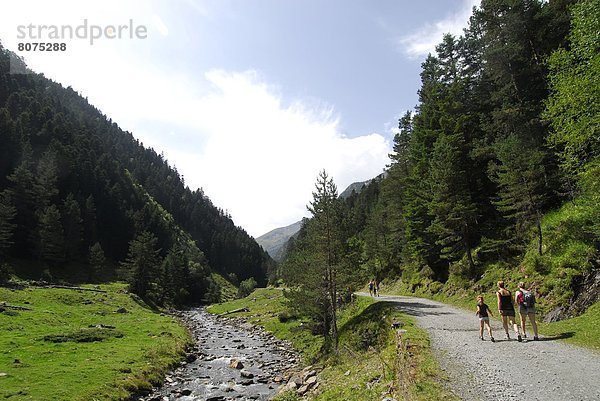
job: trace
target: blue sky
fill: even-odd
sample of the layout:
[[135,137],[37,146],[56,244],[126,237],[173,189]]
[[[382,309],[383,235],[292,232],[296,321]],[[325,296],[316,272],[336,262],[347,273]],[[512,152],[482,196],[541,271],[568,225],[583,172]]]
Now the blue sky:
[[255,237],[308,215],[306,209],[319,170],[325,168],[338,184],[340,192],[350,183],[372,178],[384,169],[399,116],[416,105],[421,62],[446,32],[460,34],[477,0],[438,1],[278,0],[65,1],[3,1],[0,17],[0,39],[7,48],[15,51],[19,42],[37,40],[17,39],[18,25],[81,25],[86,18],[89,24],[104,27],[132,22],[147,27],[147,38],[98,39],[92,46],[84,39],[66,38],[66,52],[18,52],[34,70],[78,91],[123,128],[166,157],[184,177],[190,188],[201,187],[216,205],[230,212],[235,222]]

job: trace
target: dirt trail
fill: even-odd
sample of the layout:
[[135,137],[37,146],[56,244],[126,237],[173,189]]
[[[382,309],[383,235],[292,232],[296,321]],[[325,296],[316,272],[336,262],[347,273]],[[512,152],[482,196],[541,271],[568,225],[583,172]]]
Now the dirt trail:
[[492,343],[486,333],[484,342],[478,337],[479,324],[474,312],[469,312],[437,302],[425,299],[399,296],[382,296],[377,299],[396,303],[402,311],[416,318],[419,326],[425,329],[429,332],[433,349],[450,380],[450,388],[464,400],[558,400],[562,401],[579,400],[600,400],[600,353],[566,344],[554,338],[540,336],[540,341],[525,340],[521,343],[516,340],[511,330],[511,341],[506,340],[501,323],[492,319],[492,328],[496,342]]

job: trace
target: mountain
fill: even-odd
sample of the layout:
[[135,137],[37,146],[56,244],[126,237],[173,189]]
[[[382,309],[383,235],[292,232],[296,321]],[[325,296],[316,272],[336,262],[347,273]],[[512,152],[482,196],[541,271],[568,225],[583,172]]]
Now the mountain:
[[256,240],[275,261],[281,261],[284,254],[284,249],[286,244],[289,239],[299,232],[304,221],[303,219],[288,226],[275,229],[257,238]]
[[235,274],[240,281],[253,277],[261,285],[266,283],[267,274],[274,261],[242,228],[236,226],[228,214],[213,204],[201,190],[193,190],[186,186],[180,174],[157,151],[146,147],[129,132],[125,131],[70,87],[66,88],[36,73],[10,74],[11,62],[26,70],[24,63],[0,44],[0,196],[0,267],[22,277],[86,281],[121,278],[136,284],[140,295],[154,294],[153,302],[192,302],[208,298],[219,289],[211,279],[211,271],[226,275]]
[[[281,262],[285,255],[285,250],[288,240],[297,234],[301,228],[304,220],[302,220],[285,227],[277,228],[257,238],[256,240],[275,261]],[[376,178],[365,181],[352,183],[339,195],[340,198],[345,199],[349,198],[354,193],[359,194],[363,189],[363,188],[381,176],[376,177]]]
[[356,182],[355,182],[349,185],[343,192],[339,194],[339,197],[343,199],[347,199],[352,193],[353,192],[360,193],[360,192],[364,186],[368,184],[371,180],[366,180],[368,181]]
[[369,185],[372,181],[378,179],[382,179],[384,176],[384,172],[376,177],[365,181],[359,182],[355,182],[349,185],[339,196],[341,199],[345,199],[349,198],[352,194],[353,192],[357,193],[357,194],[361,192],[365,186]]

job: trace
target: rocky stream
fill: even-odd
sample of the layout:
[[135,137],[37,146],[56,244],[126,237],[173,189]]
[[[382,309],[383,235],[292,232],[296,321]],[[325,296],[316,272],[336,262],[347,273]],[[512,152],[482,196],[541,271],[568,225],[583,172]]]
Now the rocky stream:
[[267,400],[273,397],[283,385],[296,389],[302,387],[303,381],[315,375],[308,372],[298,373],[300,358],[293,350],[290,344],[279,340],[263,330],[238,318],[229,318],[212,315],[201,308],[178,313],[179,317],[192,332],[195,340],[195,345],[184,362],[167,376],[162,387],[154,389],[152,393],[135,399],[146,401],[188,401]]

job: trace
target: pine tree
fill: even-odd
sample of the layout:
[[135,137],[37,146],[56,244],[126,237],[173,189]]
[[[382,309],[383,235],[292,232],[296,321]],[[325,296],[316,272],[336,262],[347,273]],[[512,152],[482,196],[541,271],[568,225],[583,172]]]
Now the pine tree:
[[429,229],[437,238],[437,244],[442,247],[441,252],[442,257],[450,261],[457,261],[465,254],[472,273],[475,268],[471,252],[474,246],[474,233],[477,220],[477,211],[470,192],[466,172],[465,142],[461,134],[443,134],[436,141],[431,161],[430,173],[431,187],[433,196],[429,208],[430,212],[434,219]]
[[43,209],[39,216],[39,227],[38,231],[39,241],[39,250],[40,258],[48,263],[52,266],[56,266],[65,261],[65,250],[64,233],[60,219],[60,213],[56,205],[53,204]]
[[36,196],[36,201],[38,210],[42,210],[55,201],[58,194],[58,189],[57,185],[58,179],[58,171],[55,153],[51,151],[47,151],[42,156],[38,163],[36,171],[34,188]]
[[312,215],[311,219],[305,223],[300,235],[283,268],[286,272],[284,278],[292,289],[285,294],[293,308],[304,315],[312,318],[319,328],[318,332],[322,333],[325,337],[327,346],[332,346],[336,351],[338,344],[337,315],[339,293],[347,276],[343,270],[342,256],[344,251],[341,227],[342,223],[336,185],[325,171],[320,171],[311,203],[307,206]]
[[538,252],[541,256],[543,249],[543,235],[541,225],[542,210],[546,200],[545,194],[547,190],[545,184],[544,153],[530,146],[514,134],[497,145],[497,153],[499,164],[491,164],[490,171],[499,188],[499,199],[496,203],[499,210],[509,219],[515,223],[515,230],[511,233],[521,240],[525,237],[526,231],[531,223],[535,224],[538,240]]
[[83,211],[82,216],[84,231],[84,243],[94,243],[98,241],[97,217],[96,216],[96,207],[93,195],[89,195],[86,199],[85,204]]
[[98,280],[102,275],[107,266],[107,260],[101,245],[99,242],[97,242],[89,248],[89,257],[90,275],[92,280]]
[[317,191],[313,193],[313,200],[308,207],[312,215],[312,241],[321,269],[328,298],[331,321],[331,335],[334,349],[337,350],[338,342],[337,317],[338,299],[338,288],[340,277],[340,267],[342,247],[341,234],[339,230],[341,220],[339,210],[337,187],[324,170],[320,172],[315,186]]
[[130,290],[144,299],[156,303],[160,299],[161,259],[159,255],[160,250],[157,247],[157,238],[150,232],[144,231],[133,239],[130,243],[127,257],[125,261],[121,263],[122,270],[122,274],[129,284]]
[[13,239],[15,244],[14,247],[16,256],[27,258],[32,258],[33,254],[31,250],[36,248],[37,225],[35,193],[33,189],[34,183],[34,178],[31,169],[31,161],[25,150],[23,153],[23,161],[8,178],[9,182],[13,185],[8,190],[12,203],[16,209],[16,215],[14,221],[16,225]]
[[73,260],[81,256],[81,249],[83,230],[81,212],[79,204],[71,192],[64,201],[62,213],[62,221],[64,230],[65,242],[65,249],[68,260]]
[[13,238],[14,230],[16,226],[13,222],[16,215],[16,209],[12,203],[9,196],[8,191],[5,190],[0,193],[0,257],[4,256],[9,248],[14,243]]

